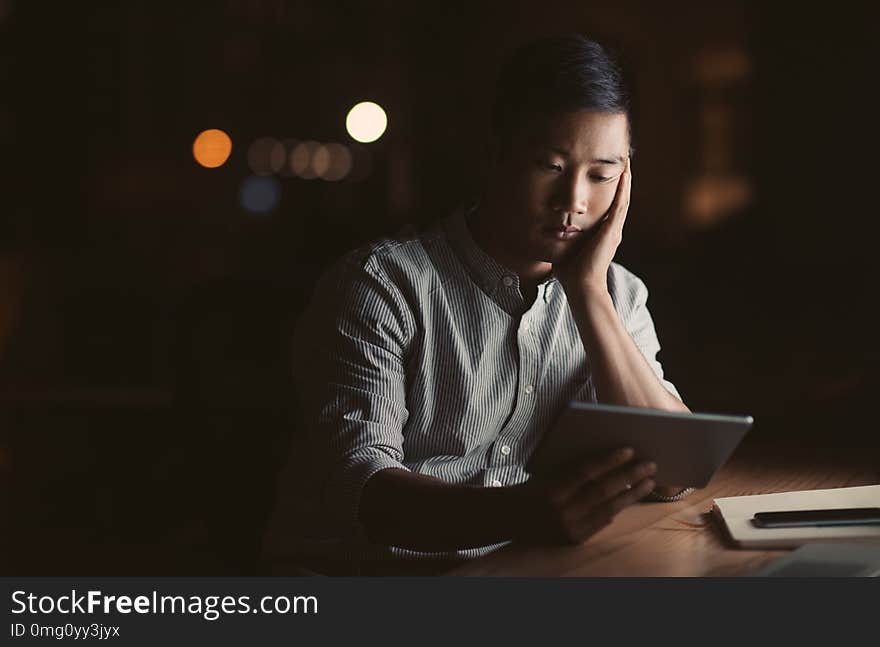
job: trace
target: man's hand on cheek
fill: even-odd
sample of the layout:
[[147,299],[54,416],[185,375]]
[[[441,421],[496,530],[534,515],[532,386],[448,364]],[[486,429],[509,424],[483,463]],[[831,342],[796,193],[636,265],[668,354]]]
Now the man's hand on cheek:
[[620,178],[614,199],[605,217],[596,224],[592,230],[586,232],[561,262],[554,263],[553,270],[566,291],[570,294],[572,289],[607,290],[607,272],[622,238],[622,233],[630,201],[632,175],[628,158]]

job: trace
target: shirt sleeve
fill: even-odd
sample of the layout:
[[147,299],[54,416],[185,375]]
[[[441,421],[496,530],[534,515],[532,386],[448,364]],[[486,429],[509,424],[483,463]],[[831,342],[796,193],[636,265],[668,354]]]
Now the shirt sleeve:
[[403,427],[409,415],[406,405],[405,358],[414,330],[413,317],[399,290],[369,263],[348,258],[319,282],[298,342],[307,346],[300,356],[299,380],[302,405],[314,461],[312,472],[318,480],[318,493],[330,531],[342,538],[357,534],[359,527],[358,518],[361,494],[366,481],[377,472],[389,468],[407,469],[403,464]]
[[618,264],[612,264],[609,273],[609,290],[619,315],[631,337],[665,388],[681,401],[679,391],[669,380],[665,379],[663,368],[657,357],[661,348],[652,318],[647,307],[648,289],[641,279]]

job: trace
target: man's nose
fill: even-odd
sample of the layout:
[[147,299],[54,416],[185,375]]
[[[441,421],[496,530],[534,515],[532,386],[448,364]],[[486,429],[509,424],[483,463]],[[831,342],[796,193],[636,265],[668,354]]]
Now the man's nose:
[[566,216],[566,221],[569,225],[572,218],[586,215],[590,196],[590,189],[588,181],[579,174],[572,174],[559,179],[553,199],[553,205],[554,210]]

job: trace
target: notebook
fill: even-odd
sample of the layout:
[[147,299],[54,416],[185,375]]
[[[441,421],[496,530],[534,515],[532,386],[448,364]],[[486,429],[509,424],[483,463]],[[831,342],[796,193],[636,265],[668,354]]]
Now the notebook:
[[868,541],[880,542],[880,526],[849,526],[782,528],[762,528],[752,525],[752,517],[756,512],[773,511],[863,507],[880,506],[880,485],[776,493],[760,495],[718,498],[714,500],[713,512],[722,522],[734,544],[742,548],[793,548],[811,542]]

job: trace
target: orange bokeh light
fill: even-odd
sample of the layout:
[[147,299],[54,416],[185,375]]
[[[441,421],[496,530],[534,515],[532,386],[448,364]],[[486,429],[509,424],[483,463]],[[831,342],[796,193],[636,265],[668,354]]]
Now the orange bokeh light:
[[232,143],[230,138],[224,131],[217,129],[209,129],[200,133],[195,139],[193,145],[193,155],[197,163],[207,168],[215,168],[224,164],[228,159],[231,153],[232,147]]

